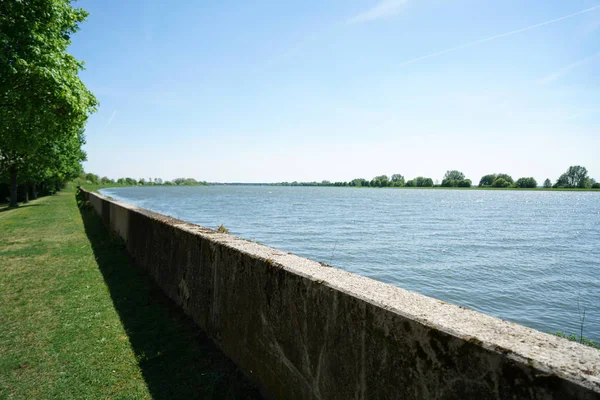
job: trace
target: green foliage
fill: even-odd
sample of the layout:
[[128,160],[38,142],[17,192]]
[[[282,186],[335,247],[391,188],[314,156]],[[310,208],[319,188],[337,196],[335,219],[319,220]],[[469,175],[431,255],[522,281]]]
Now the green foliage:
[[356,178],[358,179],[354,179],[350,182],[349,186],[358,187],[368,187],[370,182],[363,178]]
[[484,176],[480,179],[479,186],[482,187],[487,186],[491,186],[496,179],[497,179],[497,175],[495,174],[489,174]]
[[470,179],[465,179],[465,175],[461,172],[456,170],[450,170],[446,172],[446,173],[442,182],[442,187],[471,187],[472,183]]
[[391,182],[392,184],[391,186],[397,187],[401,187],[405,185],[405,179],[403,175],[399,174],[393,174],[391,178]]
[[177,178],[172,181],[173,186],[174,185],[185,186],[192,186],[207,185],[208,183],[204,181],[200,182],[192,178]]
[[457,181],[456,184],[457,187],[471,187],[472,185],[472,181],[469,179],[464,179]]
[[409,187],[433,187],[433,180],[430,178],[425,178],[420,176],[411,180],[406,182],[406,186]]
[[100,180],[98,176],[92,173],[88,173],[86,174],[85,175],[85,180],[90,183],[97,185],[98,184]]
[[544,188],[549,189],[547,188],[552,188],[552,182],[548,178],[544,181],[543,186]]
[[[433,179],[420,176],[407,181],[401,174],[393,174],[391,179],[385,175],[376,176],[370,181],[363,178],[357,178],[348,182],[323,180],[319,182],[284,182],[269,184],[275,186],[310,186],[341,187],[429,187],[440,186],[437,182],[434,186]],[[127,186],[145,185],[182,186],[189,186],[210,185],[205,181],[198,181],[192,178],[177,178],[172,181],[164,181],[159,178],[141,178],[137,181],[131,178],[120,178],[115,181],[107,177],[99,178],[96,174],[80,172],[79,178],[81,183],[109,185],[113,184]],[[488,174],[481,178],[479,187],[484,188],[488,187],[503,188],[537,188],[537,183],[534,178],[521,178],[515,183],[509,174]],[[450,177],[459,178],[465,175],[458,171],[448,171],[441,186],[448,187],[468,188],[472,186],[472,181],[468,179],[446,179]],[[600,188],[600,184],[593,179],[586,178],[586,188]],[[550,179],[544,182],[545,188],[551,187]]]
[[466,179],[465,178],[465,175],[461,172],[457,170],[449,170],[445,173],[444,180],[453,180],[457,181]]
[[78,187],[77,186],[76,193],[76,201],[77,205],[80,210],[83,210],[91,208],[91,205],[87,199],[85,192],[84,192]]
[[387,175],[382,175],[376,177],[371,180],[370,185],[372,187],[386,187],[391,186],[391,183]]
[[495,179],[492,184],[493,187],[500,188],[505,188],[510,186],[512,184],[506,180],[505,179],[500,177],[500,178]]
[[504,174],[500,173],[501,174],[497,174],[497,179],[501,178],[503,179],[510,184],[513,184],[514,182],[513,178],[509,175],[508,174]]
[[[513,179],[510,175],[506,174],[489,174],[484,176],[480,179],[479,186],[482,187],[490,186],[499,187],[507,187],[514,183]],[[501,182],[504,184],[503,182],[507,182],[509,184],[506,186],[497,186],[493,183],[499,179],[504,179]]]
[[585,188],[589,183],[589,179],[588,172],[586,168],[581,166],[571,166],[565,173],[560,176],[554,186],[558,188]]
[[470,179],[463,179],[461,180],[443,180],[441,186],[444,187],[471,187],[472,183]]
[[584,336],[579,336],[575,334],[570,334],[563,332],[554,332],[553,335],[570,340],[571,341],[580,343],[590,347],[592,347],[600,350],[600,343],[593,341],[589,339]]
[[74,178],[81,171],[80,162],[86,159],[81,147],[84,142],[83,129],[90,113],[96,110],[97,102],[92,93],[87,89],[77,75],[84,65],[68,53],[67,49],[71,42],[70,37],[77,31],[87,15],[86,11],[72,8],[70,0],[22,0],[18,1],[2,1],[0,6],[0,122],[0,178],[6,181],[9,174],[12,182],[12,192],[16,193],[16,182],[39,182],[47,180],[65,181]]
[[537,181],[532,177],[528,177],[530,178],[522,177],[524,178],[520,178],[515,182],[514,186],[517,188],[536,188],[537,186]]
[[420,187],[433,187],[433,182],[432,178],[417,177],[416,179],[417,181],[417,186]]

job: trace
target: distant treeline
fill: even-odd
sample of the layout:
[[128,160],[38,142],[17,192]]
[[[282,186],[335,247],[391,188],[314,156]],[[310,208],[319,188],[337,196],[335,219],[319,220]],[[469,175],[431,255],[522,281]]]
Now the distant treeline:
[[[321,182],[284,182],[272,184],[276,186],[316,186],[339,187],[461,187],[472,187],[474,183],[461,172],[456,170],[449,170],[445,174],[441,184],[430,178],[420,176],[407,181],[402,174],[393,174],[391,178],[386,175],[377,176],[370,180],[362,178],[357,178],[347,182],[343,181],[333,182],[325,180]],[[544,181],[543,187],[547,189],[552,188],[567,188],[600,189],[600,183],[589,177],[587,168],[579,166],[572,166],[553,183],[549,178]],[[478,187],[483,188],[538,188],[538,182],[532,177],[522,177],[515,180],[508,174],[497,173],[483,176],[480,180]]]
[[164,181],[160,178],[141,178],[137,180],[132,178],[127,177],[125,178],[111,179],[105,176],[101,177],[92,173],[83,173],[78,177],[77,182],[80,184],[109,185],[138,186],[153,186],[157,185],[168,186],[199,186],[210,185],[205,181],[198,181],[192,178],[177,178],[170,181],[168,180]]
[[[408,180],[401,174],[394,174],[390,177],[383,175],[377,176],[370,180],[362,178],[357,178],[347,182],[343,181],[334,182],[326,180],[319,182],[302,182],[258,183],[218,183],[202,181],[198,181],[192,178],[178,178],[171,181],[164,181],[160,178],[141,178],[137,180],[129,177],[114,180],[105,176],[101,177],[92,173],[82,173],[75,182],[81,184],[138,186],[193,186],[216,185],[252,185],[285,186],[313,186],[336,187],[371,187],[375,188],[390,187],[448,187],[467,188],[475,186],[470,179],[466,178],[464,173],[457,170],[449,170],[445,174],[441,183],[430,178],[421,176]],[[600,189],[600,183],[589,177],[587,169],[581,166],[572,166],[553,183],[548,177],[543,183],[543,188],[586,189]],[[478,188],[508,188],[525,189],[538,188],[538,182],[532,177],[522,177],[515,180],[510,175],[501,173],[483,175],[479,181]]]

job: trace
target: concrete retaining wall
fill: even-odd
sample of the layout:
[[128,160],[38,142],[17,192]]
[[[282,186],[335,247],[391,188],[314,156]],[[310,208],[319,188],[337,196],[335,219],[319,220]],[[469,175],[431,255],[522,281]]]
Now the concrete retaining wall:
[[275,249],[108,199],[98,194],[85,192],[89,201],[108,226],[121,236],[136,264],[150,275],[170,298],[178,304],[261,389],[267,398],[278,399],[600,399],[600,351],[473,311],[337,269]]

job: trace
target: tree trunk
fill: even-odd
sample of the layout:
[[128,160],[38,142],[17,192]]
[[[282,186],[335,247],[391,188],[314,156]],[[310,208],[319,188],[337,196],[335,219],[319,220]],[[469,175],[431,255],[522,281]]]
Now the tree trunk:
[[17,168],[15,167],[11,167],[10,172],[10,202],[9,206],[11,207],[15,207],[18,205],[17,200]]
[[32,198],[33,200],[37,199],[37,196],[36,185],[34,182],[32,185]]
[[28,203],[29,199],[29,186],[26,182],[23,186],[24,186],[24,199],[23,203]]

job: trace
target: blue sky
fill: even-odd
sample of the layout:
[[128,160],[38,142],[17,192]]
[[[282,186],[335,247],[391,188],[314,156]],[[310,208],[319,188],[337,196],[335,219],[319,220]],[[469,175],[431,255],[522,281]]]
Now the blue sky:
[[400,0],[258,1],[172,2],[164,0],[80,0],[76,4],[92,13],[75,37],[70,51],[87,64],[81,77],[100,100],[99,112],[91,117],[87,127],[86,170],[111,177],[192,177],[203,180],[252,182],[334,180],[398,173],[410,178],[420,175],[441,179],[447,169],[460,169],[476,183],[483,174],[497,172],[553,180],[572,164],[586,165],[591,175],[600,181],[600,1],[576,0]]

